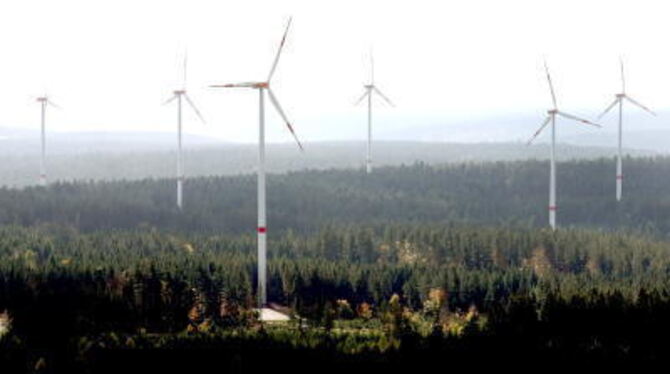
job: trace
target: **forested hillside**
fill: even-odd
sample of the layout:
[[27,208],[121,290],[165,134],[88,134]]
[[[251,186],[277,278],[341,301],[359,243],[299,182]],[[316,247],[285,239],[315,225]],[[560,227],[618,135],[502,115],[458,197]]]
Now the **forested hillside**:
[[[312,231],[329,224],[440,223],[476,223],[545,227],[548,190],[548,163],[543,161],[518,161],[514,162],[479,163],[433,166],[423,164],[379,168],[369,175],[361,170],[315,170],[269,175],[268,180],[268,225],[271,232],[289,229],[300,232]],[[253,233],[256,220],[256,181],[253,175],[193,178],[185,181],[185,211],[179,212],[175,205],[175,181],[166,179],[101,183],[57,183],[46,188],[0,189],[0,224],[33,225],[43,223],[54,223],[85,231],[108,229],[149,227],[178,232]],[[614,197],[614,162],[610,159],[571,161],[558,163],[558,225],[614,229],[630,229],[664,235],[670,231],[670,158],[629,158],[625,160],[626,172],[623,202],[616,204]]]
[[[245,367],[268,370],[292,368],[297,358],[304,364],[329,364],[343,370],[350,362],[367,362],[350,370],[428,365],[440,365],[446,354],[452,366],[482,367],[477,356],[501,361],[521,350],[527,355],[524,362],[537,364],[565,356],[564,364],[648,361],[668,352],[665,342],[668,332],[670,243],[615,232],[608,235],[580,230],[559,231],[506,229],[475,226],[397,225],[382,227],[333,227],[308,235],[287,234],[274,237],[269,266],[269,299],[287,306],[302,319],[287,326],[260,325],[252,311],[255,288],[255,239],[250,236],[171,235],[139,231],[80,234],[52,227],[32,228],[4,227],[0,231],[0,310],[6,308],[11,318],[11,339],[0,339],[0,362],[5,368],[48,367],[71,372],[115,372],[143,368],[194,369],[217,363],[228,366],[241,361]],[[273,361],[256,361],[259,354]]]
[[312,170],[269,175],[268,299],[276,308],[294,317],[290,323],[277,325],[260,321],[256,312],[256,183],[254,175],[187,179],[184,211],[176,209],[174,179],[56,184],[22,189],[0,188],[0,366],[11,372],[119,373],[129,371],[200,371],[217,364],[239,372],[299,370],[293,366],[298,359],[306,369],[318,364],[339,372],[369,372],[443,365],[446,358],[452,367],[477,367],[506,361],[523,351],[526,364],[558,362],[570,367],[583,364],[648,363],[670,354],[668,312],[670,308],[670,192],[670,158],[627,158],[624,202],[614,203],[613,159],[559,162],[559,231],[546,229],[548,166],[546,160],[444,165],[419,164],[379,168],[369,175],[361,170]]

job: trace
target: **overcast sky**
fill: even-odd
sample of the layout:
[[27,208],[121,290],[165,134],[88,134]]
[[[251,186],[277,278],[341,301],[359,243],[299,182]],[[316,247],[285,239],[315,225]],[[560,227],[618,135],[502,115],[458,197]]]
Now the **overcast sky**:
[[[272,87],[304,140],[352,139],[365,137],[365,106],[352,106],[368,76],[368,51],[373,46],[378,86],[397,104],[395,109],[378,102],[375,108],[375,133],[383,138],[385,134],[408,134],[413,127],[435,126],[447,133],[465,120],[491,121],[510,116],[537,117],[537,123],[528,123],[519,138],[527,138],[541,120],[550,103],[541,60],[546,55],[555,83],[560,107],[575,114],[594,115],[610,102],[619,87],[618,56],[625,56],[628,90],[636,99],[658,110],[666,109],[670,84],[669,7],[666,1],[346,1],[178,1],[8,0],[0,3],[0,33],[3,47],[0,62],[0,127],[37,128],[39,112],[33,98],[45,91],[64,109],[49,112],[49,128],[54,131],[174,130],[177,108],[161,105],[180,84],[180,60],[185,47],[189,53],[189,92],[209,121],[205,127],[186,115],[186,131],[215,136],[229,141],[250,142],[256,141],[258,96],[254,90],[217,90],[207,88],[208,84],[265,79],[288,17],[293,15],[293,24]],[[292,140],[273,110],[267,108],[268,141],[280,142]],[[659,117],[652,125],[662,127],[667,120]]]

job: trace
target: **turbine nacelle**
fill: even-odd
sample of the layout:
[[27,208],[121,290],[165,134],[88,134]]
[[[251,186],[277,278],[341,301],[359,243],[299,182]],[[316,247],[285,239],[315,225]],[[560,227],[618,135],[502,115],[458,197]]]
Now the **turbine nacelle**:
[[36,102],[40,103],[46,106],[48,105],[53,107],[56,108],[61,109],[61,107],[57,105],[47,96],[36,97]]

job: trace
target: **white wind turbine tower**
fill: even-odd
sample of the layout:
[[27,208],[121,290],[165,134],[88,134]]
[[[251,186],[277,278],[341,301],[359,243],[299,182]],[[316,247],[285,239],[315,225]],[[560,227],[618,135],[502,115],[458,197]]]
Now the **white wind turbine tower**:
[[553,108],[547,111],[548,115],[547,117],[540,127],[530,139],[527,144],[529,144],[551,123],[551,142],[550,165],[550,179],[549,204],[548,208],[549,214],[549,223],[552,229],[556,230],[556,212],[557,208],[556,201],[556,173],[555,150],[556,128],[555,130],[556,115],[569,119],[593,126],[600,127],[600,125],[567,113],[558,110],[556,97],[550,75],[549,70],[545,61],[544,65],[547,79],[552,99]]
[[367,145],[366,168],[367,173],[371,173],[372,169],[371,153],[372,139],[372,97],[374,92],[378,95],[391,106],[395,105],[374,85],[374,62],[372,52],[370,52],[370,79],[369,83],[364,85],[364,93],[356,102],[356,106],[366,98],[367,98],[368,110],[368,132]]
[[265,112],[264,97],[266,91],[272,104],[285,123],[297,143],[302,152],[303,148],[292,126],[280,105],[275,95],[270,87],[270,82],[273,76],[279,60],[291,23],[291,18],[289,18],[285,31],[282,38],[276,55],[268,76],[265,81],[255,82],[247,82],[227,84],[219,84],[209,86],[215,88],[246,88],[257,89],[259,94],[259,136],[258,171],[257,175],[258,181],[258,199],[257,203],[258,211],[258,223],[257,227],[258,247],[258,286],[257,290],[258,304],[261,309],[267,304],[267,299],[266,288],[267,284],[266,269],[267,248],[266,205],[265,166]]
[[52,102],[46,94],[35,99],[40,104],[41,112],[40,122],[41,124],[41,151],[40,174],[39,181],[41,186],[46,186],[47,182],[46,165],[46,128],[45,130],[46,122],[46,109],[48,105],[50,105],[56,108],[61,108]]
[[617,201],[620,201],[622,196],[622,183],[623,179],[622,166],[622,137],[623,115],[623,103],[624,99],[628,101],[634,105],[655,116],[656,114],[648,108],[626,94],[625,80],[624,75],[624,67],[623,60],[620,58],[621,80],[622,87],[621,92],[615,95],[615,100],[603,112],[598,118],[600,119],[616,105],[618,104],[619,111],[618,122],[618,151],[617,158],[616,181],[616,197]]
[[183,77],[182,88],[177,90],[173,91],[173,96],[163,103],[165,105],[177,99],[177,116],[178,138],[177,169],[177,207],[181,210],[183,206],[183,178],[184,180],[183,172],[182,149],[182,104],[184,100],[188,103],[200,120],[205,124],[205,120],[187,93],[186,87],[187,69],[187,57],[185,53],[183,63]]

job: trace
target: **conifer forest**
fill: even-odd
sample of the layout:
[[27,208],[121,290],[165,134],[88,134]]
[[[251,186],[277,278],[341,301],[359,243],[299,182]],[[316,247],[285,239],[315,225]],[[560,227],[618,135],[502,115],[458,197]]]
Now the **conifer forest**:
[[174,178],[128,181],[53,183],[49,187],[0,188],[0,365],[3,373],[40,372],[92,373],[202,371],[218,366],[222,372],[308,372],[319,364],[326,371],[374,372],[430,368],[437,364],[455,367],[513,366],[552,362],[554,367],[634,365],[661,361],[670,351],[670,189],[670,158],[627,158],[627,198],[615,205],[611,158],[559,162],[559,227],[555,231],[546,227],[547,170],[545,161],[522,161],[380,167],[371,175],[360,169],[310,170],[268,175],[268,304],[291,318],[285,322],[261,321],[256,306],[255,176],[247,175],[187,179],[183,187],[187,193],[181,212],[174,204]]

